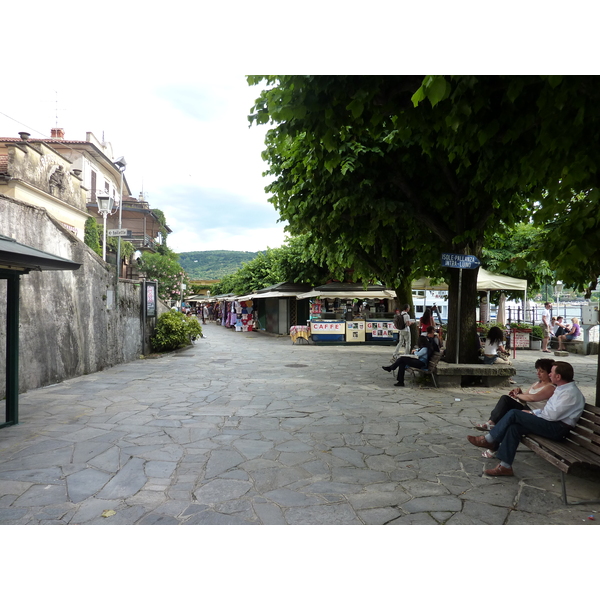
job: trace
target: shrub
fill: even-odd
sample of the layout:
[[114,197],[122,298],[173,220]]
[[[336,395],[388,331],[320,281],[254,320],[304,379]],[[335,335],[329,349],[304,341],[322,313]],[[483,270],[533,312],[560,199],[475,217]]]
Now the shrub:
[[193,338],[200,337],[202,333],[202,329],[197,319],[174,310],[163,313],[158,319],[156,328],[150,340],[153,350],[157,352],[171,351],[190,344]]

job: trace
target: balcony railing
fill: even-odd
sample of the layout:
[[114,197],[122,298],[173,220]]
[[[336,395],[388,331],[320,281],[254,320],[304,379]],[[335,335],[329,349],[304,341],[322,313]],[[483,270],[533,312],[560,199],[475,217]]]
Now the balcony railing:
[[137,234],[133,233],[130,235],[121,239],[129,242],[133,244],[136,249],[145,248],[150,248],[155,250],[158,244],[156,243],[154,239],[147,235],[141,234]]

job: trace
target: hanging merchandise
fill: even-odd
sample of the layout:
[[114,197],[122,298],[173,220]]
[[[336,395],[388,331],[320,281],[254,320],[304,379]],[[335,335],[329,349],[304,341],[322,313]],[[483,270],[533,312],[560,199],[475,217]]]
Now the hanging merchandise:
[[235,331],[237,332],[242,331],[242,326],[243,326],[241,317],[238,316],[236,319],[235,326]]

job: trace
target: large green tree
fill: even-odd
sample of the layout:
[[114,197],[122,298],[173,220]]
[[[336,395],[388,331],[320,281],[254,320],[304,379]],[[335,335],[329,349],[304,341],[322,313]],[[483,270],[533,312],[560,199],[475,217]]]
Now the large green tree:
[[[390,262],[389,270],[404,281],[404,289],[410,289],[410,278],[419,266],[439,267],[440,251],[481,256],[486,230],[504,223],[510,225],[523,216],[527,203],[516,193],[527,191],[527,183],[518,178],[498,180],[489,177],[489,168],[498,169],[491,143],[483,136],[459,157],[449,141],[453,133],[461,145],[465,133],[447,120],[447,111],[434,102],[413,103],[413,97],[424,77],[338,77],[282,76],[268,78],[269,87],[261,93],[250,116],[251,122],[271,124],[264,155],[271,165],[269,172],[276,179],[268,188],[274,195],[272,200],[293,231],[313,227],[307,220],[313,215],[331,218],[343,217],[346,226],[355,229],[352,236],[338,236],[336,244],[345,245],[348,255],[356,254],[356,238],[384,240],[390,256],[380,256],[380,262]],[[465,270],[462,276],[462,306],[458,323],[459,271],[452,268],[448,274],[451,324],[448,339],[449,359],[455,359],[456,335],[460,337],[460,362],[474,362],[477,351],[471,341],[475,336],[476,270]],[[502,99],[485,89],[474,103],[480,122],[494,121],[502,108]],[[330,244],[332,232],[317,230],[312,239],[321,235]],[[450,91],[443,79],[439,97],[447,97]],[[512,156],[505,147],[496,155],[501,160]],[[251,85],[262,78],[249,78]],[[432,94],[431,85],[423,95]]]
[[[545,229],[536,226],[530,222],[524,222],[503,230],[488,232],[483,253],[482,265],[488,270],[521,279],[526,279],[528,283],[527,295],[531,297],[540,292],[545,284],[551,284],[556,280],[556,276],[545,257]],[[523,297],[523,292],[508,292],[508,297]]]
[[263,154],[270,164],[269,173],[277,178],[265,189],[273,193],[272,201],[284,219],[289,221],[288,230],[294,234],[304,236],[305,250],[316,262],[327,267],[337,279],[343,279],[351,267],[354,280],[367,283],[376,280],[396,290],[399,303],[410,302],[412,278],[438,255],[436,240],[426,240],[410,211],[399,215],[394,209],[395,192],[386,180],[376,177],[387,157],[368,135],[359,136],[347,126],[341,135],[343,142],[339,145],[336,159],[339,169],[323,162],[322,157],[315,153],[313,143],[304,131],[281,145],[277,131],[267,133],[267,148]]

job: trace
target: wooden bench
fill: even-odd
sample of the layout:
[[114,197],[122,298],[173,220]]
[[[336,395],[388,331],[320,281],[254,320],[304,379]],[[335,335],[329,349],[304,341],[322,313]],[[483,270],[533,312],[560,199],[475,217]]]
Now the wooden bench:
[[435,352],[428,364],[428,368],[406,367],[406,368],[413,376],[413,381],[418,374],[431,377],[435,387],[437,388],[439,387],[436,379],[436,371],[442,355],[440,352]]
[[424,376],[430,376],[436,388],[439,387],[436,380],[436,365],[434,365],[430,362],[428,368],[407,367],[407,369],[413,376],[414,381],[416,374],[420,374]]
[[483,386],[488,387],[501,387],[510,385],[510,380],[516,373],[516,369],[511,365],[504,363],[498,363],[490,365],[480,363],[476,364],[459,364],[439,362],[435,370],[437,381],[439,387],[460,387],[469,383],[475,379],[480,380]]
[[[578,465],[589,465],[600,468],[600,407],[585,404],[584,412],[573,429],[569,433],[565,440],[560,442],[554,441],[535,434],[524,435],[521,442],[560,470],[561,475],[562,497],[564,504],[568,504],[567,499],[565,475]],[[600,499],[569,503],[573,505],[594,502],[600,502]]]

